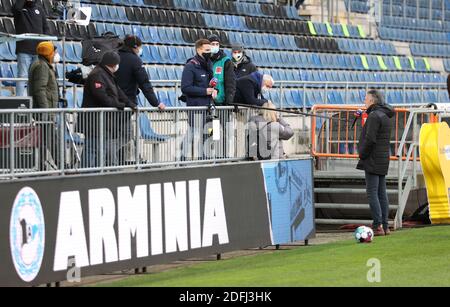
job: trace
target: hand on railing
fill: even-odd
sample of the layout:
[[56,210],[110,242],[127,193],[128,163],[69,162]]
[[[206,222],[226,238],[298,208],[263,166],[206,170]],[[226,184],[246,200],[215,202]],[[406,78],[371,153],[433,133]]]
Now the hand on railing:
[[166,105],[163,103],[161,103],[158,105],[158,109],[161,111],[162,111],[166,109]]

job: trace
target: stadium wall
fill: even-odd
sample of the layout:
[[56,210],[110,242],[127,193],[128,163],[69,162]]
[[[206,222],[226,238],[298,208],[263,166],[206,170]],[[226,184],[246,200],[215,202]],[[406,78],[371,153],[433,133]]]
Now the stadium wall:
[[76,269],[82,277],[148,266],[242,249],[306,240],[314,236],[314,213],[312,159],[257,162],[187,168],[165,169],[128,173],[104,174],[16,181],[1,183],[0,188],[3,203],[0,207],[0,286],[31,286],[70,279]]

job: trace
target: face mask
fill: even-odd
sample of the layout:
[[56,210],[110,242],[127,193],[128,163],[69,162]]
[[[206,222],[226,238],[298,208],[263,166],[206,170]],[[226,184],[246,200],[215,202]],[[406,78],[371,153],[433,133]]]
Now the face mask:
[[61,57],[60,57],[59,53],[55,53],[53,60],[54,63],[59,63],[61,61]]
[[220,48],[219,46],[215,46],[211,48],[211,54],[217,54],[219,52]]
[[243,56],[243,53],[235,53],[234,52],[233,57],[235,60],[237,62],[241,60]]
[[267,95],[269,91],[269,89],[268,88],[264,86],[264,87],[261,88],[261,94],[263,95]]
[[209,60],[211,56],[211,53],[203,53],[202,56],[206,59],[204,60]]
[[117,65],[113,68],[112,73],[116,73],[119,69],[119,65]]
[[142,57],[143,53],[143,48],[140,48],[138,54],[139,57]]

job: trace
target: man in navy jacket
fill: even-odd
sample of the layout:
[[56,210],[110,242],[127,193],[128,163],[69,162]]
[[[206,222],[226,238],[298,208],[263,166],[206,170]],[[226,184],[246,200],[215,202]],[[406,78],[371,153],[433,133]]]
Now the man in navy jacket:
[[236,93],[234,99],[234,103],[261,106],[269,101],[264,97],[268,95],[268,90],[273,87],[274,83],[273,78],[269,75],[264,75],[259,72],[253,72],[251,74],[238,79],[236,85]]
[[209,41],[205,39],[200,39],[195,43],[196,55],[192,58],[188,60],[183,71],[181,83],[181,88],[182,92],[185,97],[187,106],[206,106],[210,105],[212,99],[217,95],[217,91],[213,88],[209,86],[210,82],[213,77],[212,68],[212,63],[210,59],[211,55],[211,46]]

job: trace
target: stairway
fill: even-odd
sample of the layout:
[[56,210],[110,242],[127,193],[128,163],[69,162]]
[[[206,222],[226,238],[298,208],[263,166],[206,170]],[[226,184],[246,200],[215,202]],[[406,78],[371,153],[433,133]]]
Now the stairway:
[[[366,225],[370,226],[372,221],[366,193],[364,174],[356,170],[353,172],[315,172],[315,182],[314,195],[315,193],[316,224],[319,229],[336,229],[343,225],[349,224]],[[398,202],[398,180],[393,176],[387,176],[387,191],[390,204],[390,224],[394,226],[394,220],[399,209]]]

